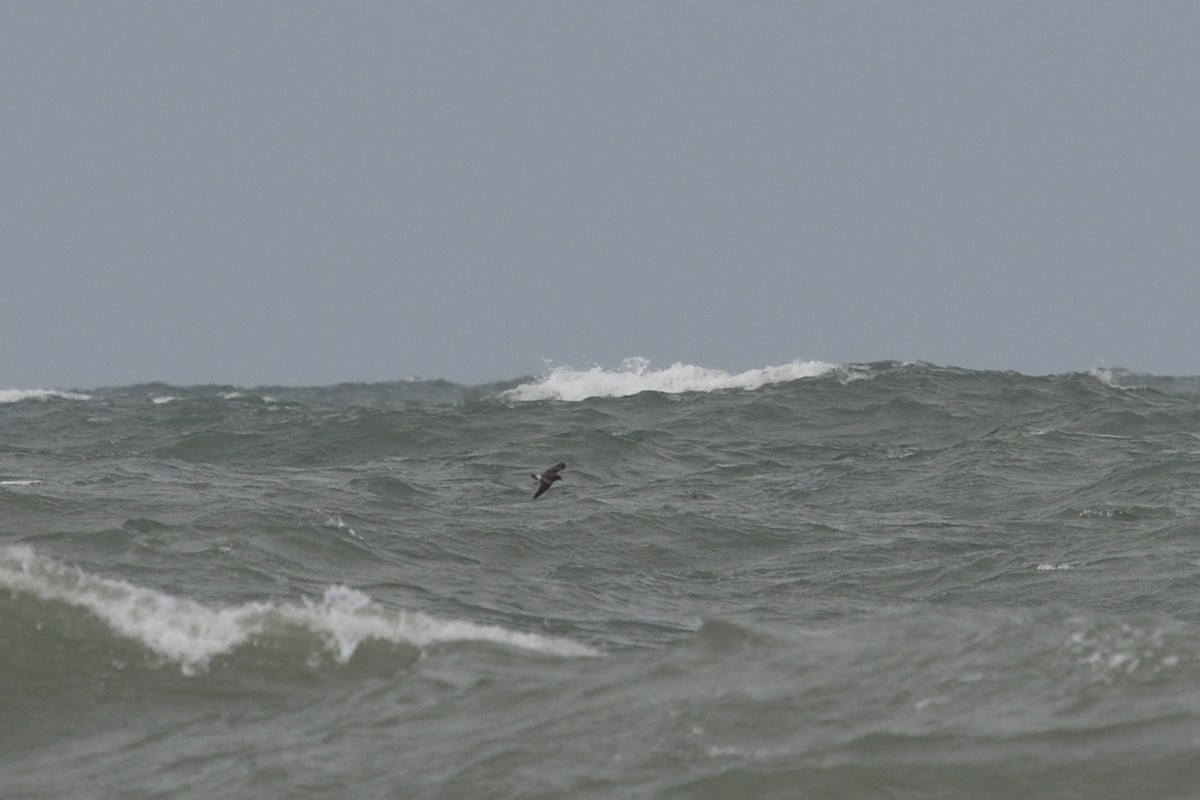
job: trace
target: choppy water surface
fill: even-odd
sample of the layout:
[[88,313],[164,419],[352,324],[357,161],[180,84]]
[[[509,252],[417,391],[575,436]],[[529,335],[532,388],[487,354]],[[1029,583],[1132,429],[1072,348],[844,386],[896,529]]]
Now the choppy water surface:
[[[540,379],[476,388],[433,381],[309,388],[137,387],[70,391],[0,391],[0,778],[4,798],[123,797],[503,798],[1194,797],[1200,794],[1200,381],[1093,372],[1044,377],[889,363],[845,366],[800,362],[734,375],[683,365],[657,370],[633,360],[617,371],[556,369]],[[534,503],[530,475],[562,459],[564,479]]]

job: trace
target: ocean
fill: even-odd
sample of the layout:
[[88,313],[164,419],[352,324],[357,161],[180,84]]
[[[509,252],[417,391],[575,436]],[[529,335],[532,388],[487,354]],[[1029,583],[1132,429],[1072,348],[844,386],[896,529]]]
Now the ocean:
[[[1139,375],[1103,368],[1046,377],[910,363],[833,364],[800,361],[739,373],[632,359],[616,369],[556,369],[483,387],[428,380],[307,387],[153,386],[0,390],[0,796],[6,800],[86,798],[831,798],[1200,798],[1200,378]],[[562,460],[562,479],[534,501],[535,474]]]

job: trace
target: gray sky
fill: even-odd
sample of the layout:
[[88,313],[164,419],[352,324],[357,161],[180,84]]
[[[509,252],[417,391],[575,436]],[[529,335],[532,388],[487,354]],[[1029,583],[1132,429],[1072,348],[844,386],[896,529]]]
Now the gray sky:
[[847,362],[897,358],[1035,373],[1083,370],[1100,363],[1165,374],[1200,375],[1200,3],[741,3],[303,3],[9,2],[0,12],[0,388],[93,387],[146,381],[313,384],[426,376],[475,383],[542,372],[545,363],[616,367],[627,355],[736,371],[802,359]]

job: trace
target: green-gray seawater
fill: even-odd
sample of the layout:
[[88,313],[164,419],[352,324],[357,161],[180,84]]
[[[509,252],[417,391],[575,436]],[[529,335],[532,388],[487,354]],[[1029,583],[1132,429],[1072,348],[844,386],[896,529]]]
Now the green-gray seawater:
[[[1037,377],[909,363],[800,368],[740,382],[693,374],[680,384],[635,368],[619,374],[572,373],[475,388],[434,381],[310,388],[128,387],[60,392],[0,391],[0,794],[5,800],[83,798],[1039,798],[1194,798],[1200,786],[1200,380],[1094,372]],[[534,502],[530,475],[562,460],[563,480]]]

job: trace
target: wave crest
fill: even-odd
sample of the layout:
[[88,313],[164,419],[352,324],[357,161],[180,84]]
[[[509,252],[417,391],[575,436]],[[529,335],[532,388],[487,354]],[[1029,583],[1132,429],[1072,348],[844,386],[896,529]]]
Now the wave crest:
[[624,360],[618,370],[607,370],[597,365],[585,371],[568,366],[553,367],[544,377],[508,390],[500,394],[503,399],[517,401],[557,400],[579,401],[595,397],[624,397],[648,391],[667,393],[709,392],[727,389],[753,390],[765,385],[824,375],[837,369],[837,365],[816,361],[799,361],[735,373],[677,362],[664,369],[652,369],[648,360],[641,357],[632,357]]
[[22,390],[16,389],[0,389],[0,403],[14,403],[29,400],[39,400],[44,401],[52,399],[60,399],[85,401],[92,399],[90,395],[74,392],[43,389]]
[[204,670],[212,659],[243,646],[276,640],[295,630],[319,637],[323,649],[340,663],[347,663],[361,644],[371,639],[418,648],[437,643],[485,642],[552,655],[569,657],[596,655],[592,649],[570,640],[458,620],[442,620],[421,613],[385,608],[361,592],[342,586],[329,586],[320,600],[306,599],[300,603],[259,601],[215,608],[202,603],[122,581],[101,577],[36,554],[30,547],[18,546],[0,549],[0,587],[12,592],[30,594],[44,601],[57,601],[86,611],[103,621],[112,631],[135,642],[189,674]]

